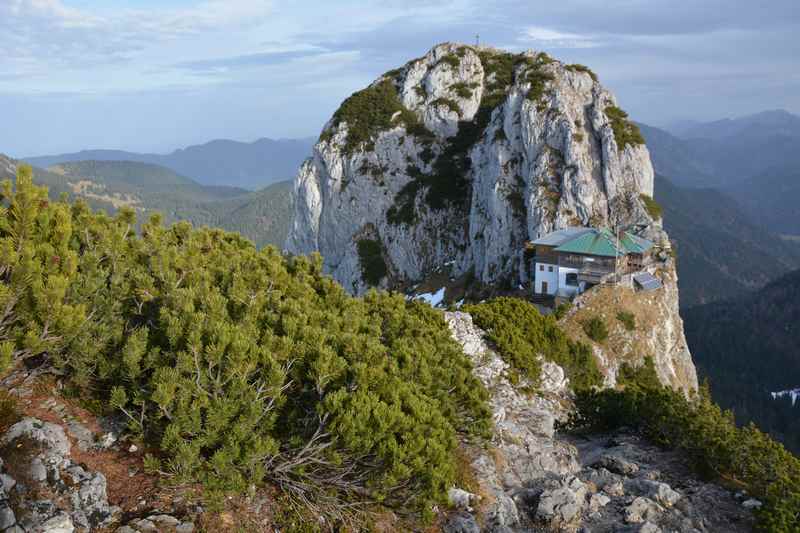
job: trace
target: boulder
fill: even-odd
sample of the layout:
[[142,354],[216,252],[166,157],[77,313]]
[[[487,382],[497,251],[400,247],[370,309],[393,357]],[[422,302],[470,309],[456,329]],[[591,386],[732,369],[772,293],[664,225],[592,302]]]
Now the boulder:
[[537,519],[554,526],[563,526],[580,520],[581,513],[586,505],[586,500],[588,492],[586,485],[575,476],[568,476],[558,481],[553,488],[545,489],[540,496],[535,515]]
[[626,507],[624,511],[625,515],[625,521],[628,523],[639,523],[656,519],[665,511],[658,503],[644,497],[636,497],[630,505]]
[[671,507],[677,503],[681,498],[680,494],[672,489],[668,484],[661,482],[644,479],[636,479],[627,481],[626,486],[629,491],[646,497],[657,502],[666,507]]

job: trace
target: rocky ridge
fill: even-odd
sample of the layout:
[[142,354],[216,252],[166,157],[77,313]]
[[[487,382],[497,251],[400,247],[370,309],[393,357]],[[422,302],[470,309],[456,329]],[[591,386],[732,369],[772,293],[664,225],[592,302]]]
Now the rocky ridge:
[[[648,213],[641,195],[652,196],[654,174],[647,149],[611,94],[585,66],[563,64],[533,50],[516,56],[496,49],[447,43],[434,47],[426,55],[380,77],[371,86],[348,99],[326,125],[311,157],[302,165],[294,184],[295,212],[286,247],[292,253],[321,252],[328,271],[349,290],[359,293],[371,285],[390,286],[419,280],[448,263],[455,277],[472,272],[476,279],[486,283],[527,281],[523,243],[568,225],[633,226],[658,243],[667,241],[659,222]],[[378,243],[382,265],[367,282],[359,241]]]
[[680,454],[659,449],[631,434],[598,435],[582,438],[563,435],[555,429],[557,422],[565,420],[569,412],[570,399],[569,384],[561,367],[544,361],[540,390],[535,394],[526,394],[508,381],[508,366],[485,341],[483,333],[465,312],[446,313],[446,320],[453,336],[472,360],[477,375],[489,391],[495,431],[489,447],[467,446],[480,486],[473,494],[455,486],[450,492],[451,503],[457,510],[450,515],[443,529],[448,533],[547,531],[614,532],[743,532],[752,530],[753,520],[751,509],[757,502],[713,484],[702,482],[693,475]]

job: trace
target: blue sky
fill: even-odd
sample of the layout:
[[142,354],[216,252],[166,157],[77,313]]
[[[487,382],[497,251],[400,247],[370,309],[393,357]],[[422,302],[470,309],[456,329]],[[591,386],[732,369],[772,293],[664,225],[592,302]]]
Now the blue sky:
[[384,72],[444,41],[473,41],[478,33],[483,43],[514,50],[544,49],[562,60],[590,65],[635,119],[656,124],[685,119],[707,120],[778,108],[800,113],[800,10],[796,0],[623,0],[495,1],[452,0],[318,1],[224,0],[0,0],[0,151],[17,157],[92,148],[113,148],[143,151],[163,151],[216,138],[251,140],[264,136],[273,138],[315,136],[342,99]]

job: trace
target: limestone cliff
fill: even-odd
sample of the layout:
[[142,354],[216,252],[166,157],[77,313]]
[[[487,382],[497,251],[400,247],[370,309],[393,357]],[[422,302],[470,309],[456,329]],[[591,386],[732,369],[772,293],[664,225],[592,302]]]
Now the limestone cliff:
[[[664,287],[652,292],[635,291],[629,287],[608,285],[596,287],[578,297],[572,308],[560,322],[563,329],[573,338],[591,345],[607,386],[614,386],[620,367],[624,362],[636,367],[645,363],[645,358],[652,358],[656,372],[661,382],[671,387],[689,393],[698,389],[698,380],[696,370],[684,335],[683,322],[679,313],[678,281],[673,259],[649,268],[662,282]],[[584,321],[597,317],[608,327],[608,338],[600,342],[592,341],[583,330]],[[632,323],[626,326],[619,318],[621,312],[632,316]]]
[[[328,271],[349,290],[360,293],[369,285],[387,286],[417,281],[448,263],[456,276],[471,272],[484,283],[526,281],[523,243],[568,225],[636,225],[643,233],[659,242],[666,238],[658,221],[649,216],[641,196],[653,194],[653,171],[648,152],[638,132],[590,70],[580,65],[565,65],[542,53],[512,54],[495,49],[446,43],[436,46],[424,56],[380,77],[372,85],[350,97],[327,123],[311,157],[302,166],[294,183],[295,211],[286,246],[291,253],[321,252]],[[370,242],[374,253],[366,257],[358,242]]]

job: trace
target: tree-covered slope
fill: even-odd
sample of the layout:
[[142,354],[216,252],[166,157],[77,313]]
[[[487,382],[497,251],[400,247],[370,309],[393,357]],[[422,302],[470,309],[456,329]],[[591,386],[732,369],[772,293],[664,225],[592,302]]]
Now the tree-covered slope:
[[699,373],[710,380],[715,400],[724,407],[733,409],[739,422],[754,421],[763,429],[772,433],[796,452],[800,452],[800,404],[793,408],[789,397],[777,402],[772,398],[771,393],[800,387],[800,347],[797,341],[800,330],[800,271],[793,271],[759,290],[738,298],[690,308],[683,311],[686,335]]
[[[126,161],[76,161],[52,166],[48,169],[33,168],[36,181],[49,187],[51,198],[55,199],[65,192],[71,198],[80,198],[96,209],[102,209],[113,215],[120,207],[129,207],[138,212],[141,221],[153,213],[160,213],[167,223],[185,220],[196,226],[217,227],[238,232],[260,247],[267,244],[282,246],[287,234],[292,203],[290,182],[280,182],[255,192],[231,187],[205,186],[159,165]],[[0,178],[12,178],[18,162],[0,155]]]
[[729,192],[746,210],[751,217],[765,227],[774,232],[794,236],[800,236],[800,165],[794,166],[778,161],[775,166],[730,188]]
[[795,243],[787,242],[756,224],[733,199],[713,189],[685,188],[678,187],[662,176],[656,176],[655,197],[664,208],[664,225],[672,240],[677,244],[679,284],[681,295],[681,306],[685,307],[733,297],[762,286],[776,277],[800,266],[800,250]]

